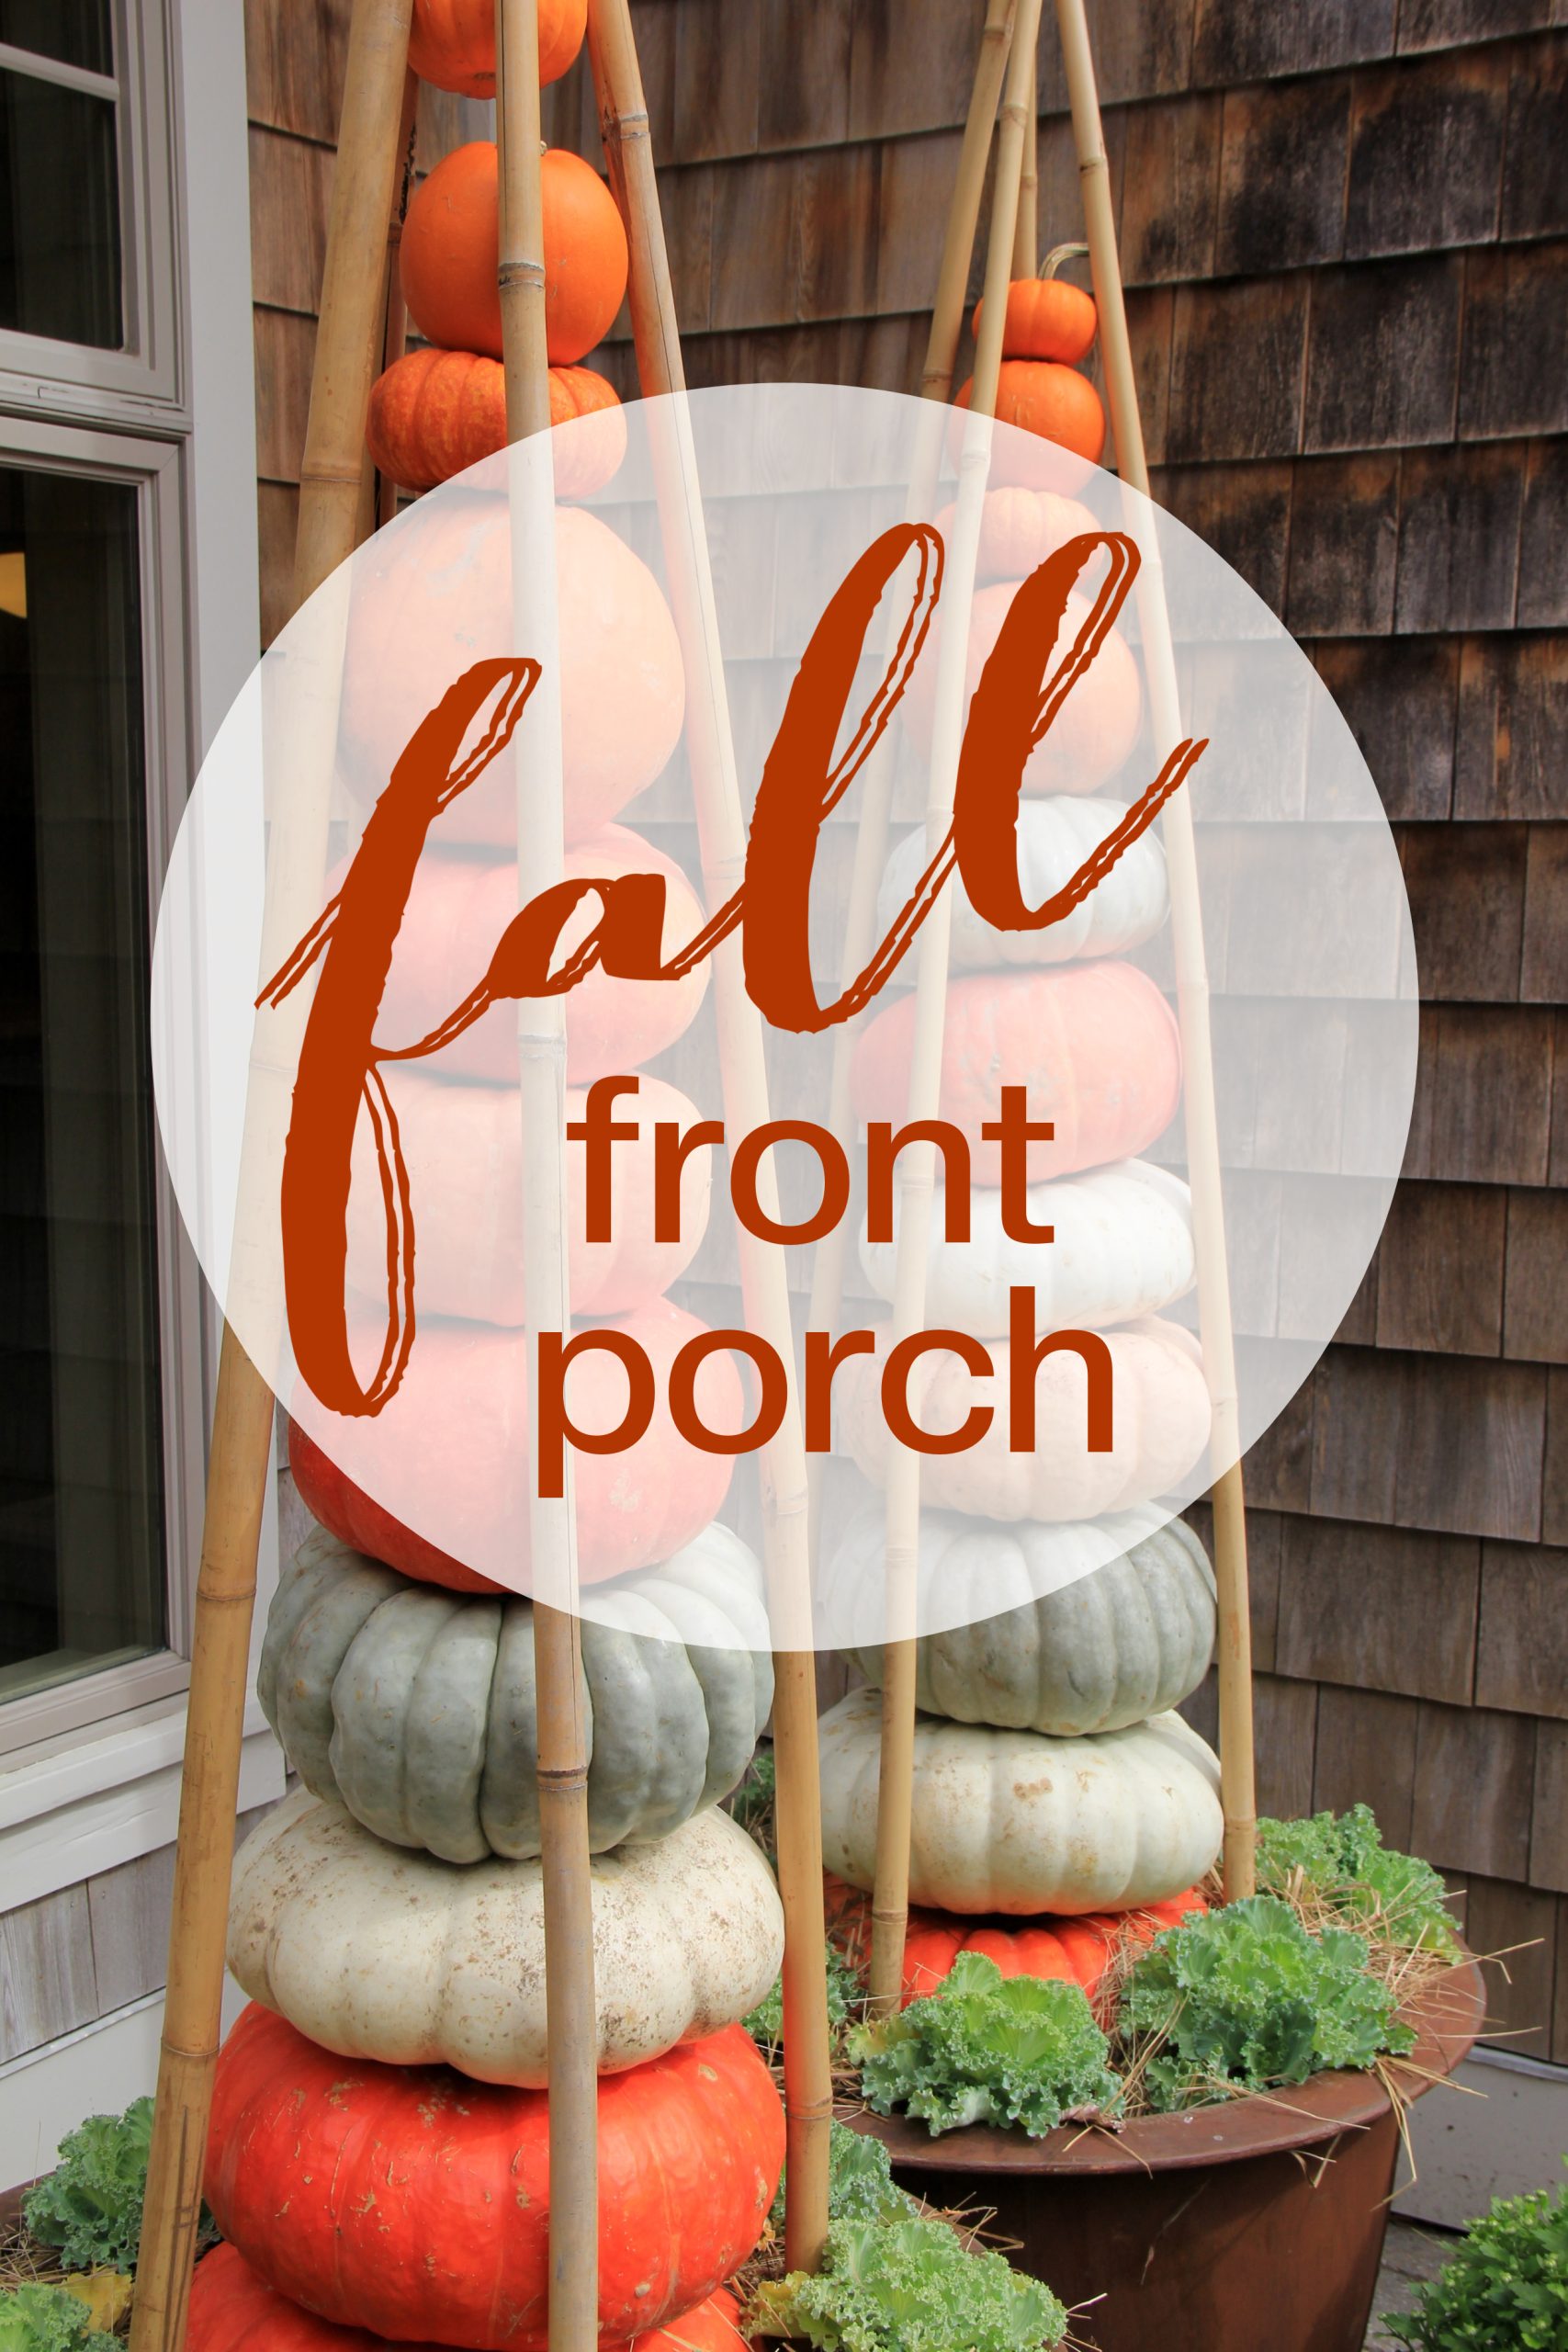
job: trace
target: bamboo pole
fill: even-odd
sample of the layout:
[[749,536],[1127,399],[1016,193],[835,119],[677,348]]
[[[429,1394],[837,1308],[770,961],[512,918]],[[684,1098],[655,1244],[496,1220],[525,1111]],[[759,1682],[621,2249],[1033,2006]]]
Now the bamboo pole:
[[[1017,0],[989,0],[949,212],[921,380],[921,397],[932,404],[928,428],[916,453],[906,519],[925,519],[931,512],[964,322],[966,291],[995,122],[1013,30]],[[868,763],[861,786],[861,807],[844,922],[840,988],[851,986],[875,946],[875,906],[887,851],[893,778],[891,746],[883,745]],[[807,1329],[824,1330],[835,1328],[840,1307],[849,1237],[842,1219],[816,1246]],[[834,1034],[826,1125],[848,1155],[854,1144],[851,1088],[853,1035],[842,1025]],[[808,1463],[810,1553],[814,1563],[820,1560],[825,1464],[819,1455]],[[891,655],[894,624],[886,650]]]
[[[972,598],[1004,333],[1009,278],[1012,268],[1028,120],[1034,108],[1041,0],[1021,0],[1000,116],[981,322],[970,408],[961,448],[953,526],[943,593],[925,834],[928,844],[942,841],[950,829],[964,713]],[[883,1693],[870,1986],[872,2013],[892,2014],[900,2003],[908,1919],[916,1685],[915,1617],[919,1532],[920,1455],[895,1442],[888,1457],[885,1547],[887,1608],[883,1650]],[[917,955],[915,1028],[908,1098],[909,1120],[929,1121],[939,1114],[953,901],[952,888],[940,893],[921,932]],[[901,1154],[891,1345],[918,1331],[924,1323],[934,1195],[935,1146],[922,1140]]]
[[1014,279],[1032,278],[1038,274],[1039,255],[1038,88],[1032,95],[1026,123],[1011,274]]
[[[1184,1108],[1194,1225],[1201,1340],[1212,1400],[1213,1453],[1229,1464],[1213,1483],[1214,1545],[1219,1603],[1219,1712],[1225,1899],[1235,1900],[1255,1891],[1256,1814],[1248,1581],[1234,1333],[1224,1230],[1208,985],[1190,794],[1182,790],[1167,802],[1163,814],[1184,1068]],[[1077,153],[1111,419],[1121,478],[1146,496],[1149,480],[1120,271],[1109,175],[1084,0],[1057,0],[1057,12]],[[1181,731],[1178,682],[1157,549],[1146,531],[1137,594],[1157,749],[1174,744]]]
[[[259,1541],[271,1460],[274,1401],[268,1382],[225,1322],[220,1348],[195,1616],[161,2056],[131,2332],[132,2352],[180,2352],[185,2342],[222,1996],[227,1916]],[[412,0],[355,0],[300,497],[294,583],[296,609],[352,551],[355,536],[366,409],[380,328],[381,276],[364,263],[383,245],[394,183]],[[329,754],[317,772],[304,776],[289,825],[272,828],[263,963],[275,945],[282,956],[316,915],[326,865]],[[253,1065],[246,1140],[287,1115],[286,1073],[276,1060]],[[248,1278],[243,1260],[257,1245],[242,1202],[231,1282]],[[273,1030],[274,1048],[291,1035],[287,1022]]]
[[[532,1485],[529,1508],[545,1933],[550,2176],[548,2340],[551,2352],[592,2352],[599,2336],[596,2003],[588,1811],[588,1750],[581,1668],[573,1489],[569,1465],[561,1498],[547,1498]],[[500,212],[499,275],[509,441],[548,434],[550,412],[547,335],[536,0],[496,0],[496,37]],[[562,878],[564,830],[553,485],[547,437],[527,463],[511,462],[509,500],[515,642],[542,660],[527,760],[518,756],[516,792],[519,895],[525,900]],[[558,995],[519,1003],[517,1031],[523,1145],[525,1268],[529,1334],[570,1329],[565,1150],[566,1001]],[[536,1423],[539,1382],[530,1381],[530,1420]]]
[[[385,322],[379,367],[383,373],[403,356],[406,347],[407,314],[399,266],[402,231],[415,171],[419,80],[411,68],[406,74],[402,112],[399,128],[400,169],[387,232]],[[388,475],[379,475],[377,480],[375,524],[379,528],[396,519],[399,485]]]
[[[786,1269],[782,1251],[741,1230],[739,1236],[745,1324],[777,1350],[788,1381],[785,1419],[761,1459],[764,1557],[774,1639],[778,1873],[786,1927],[783,1992],[787,2159],[785,2250],[791,2268],[817,2269],[826,2236],[832,2090],[827,2005],[820,1815],[805,1457]],[[745,835],[690,419],[681,398],[648,411],[668,576],[687,682],[686,725],[707,905],[716,909],[741,884]],[[644,395],[684,394],[684,376],[644,97],[627,0],[589,0],[589,40],[605,154],[630,242],[630,303],[639,379]],[[761,1018],[745,989],[739,938],[732,933],[714,954],[714,990],[726,1121],[732,1136],[753,1132],[769,1120]],[[764,1216],[779,1216],[773,1162],[764,1159],[758,1187]]]

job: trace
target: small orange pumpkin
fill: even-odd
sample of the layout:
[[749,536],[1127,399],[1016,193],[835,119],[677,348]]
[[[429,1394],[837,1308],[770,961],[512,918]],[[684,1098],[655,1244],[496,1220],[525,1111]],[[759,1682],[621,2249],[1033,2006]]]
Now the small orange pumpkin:
[[[459,147],[437,164],[410,202],[400,247],[400,271],[408,311],[424,339],[444,348],[502,356],[499,292],[499,203],[497,151],[493,141],[480,141]],[[629,255],[621,215],[606,185],[583,159],[567,151],[549,149],[542,159],[547,356],[553,366],[575,364],[604,337],[618,311],[626,288]]]
[[[440,89],[481,99],[495,98],[495,16],[493,0],[414,0],[409,48],[409,62],[418,77]],[[579,53],[585,34],[587,0],[540,0],[538,10],[539,79],[544,83],[554,82],[568,71]]]
[[[976,576],[979,582],[1026,579],[1043,560],[1073,537],[1100,531],[1101,525],[1088,506],[1051,491],[1006,485],[985,492]],[[936,515],[936,526],[950,545],[956,508],[950,503]]]
[[[998,420],[1052,443],[1091,463],[1098,462],[1104,445],[1106,425],[1103,407],[1092,384],[1075,368],[1056,362],[1018,358],[1003,360],[999,368],[996,414]],[[956,395],[956,405],[963,410],[970,406],[972,378]],[[1017,470],[1004,460],[993,468],[993,478],[1010,479]]]
[[[1063,261],[1087,254],[1087,246],[1070,243],[1058,246],[1046,256],[1038,277],[1015,280],[1009,286],[1004,323],[1002,350],[1004,358],[1027,358],[1075,365],[1086,356],[1094,342],[1098,323],[1097,308],[1091,294],[1055,275]],[[976,305],[972,331],[978,341],[984,300]]]
[[[479,354],[431,347],[406,353],[383,373],[372,389],[367,424],[367,444],[378,469],[408,490],[424,491],[450,479],[506,446],[505,376],[501,363]],[[549,370],[551,424],[558,426],[581,416],[599,416],[603,423],[564,438],[554,449],[557,494],[582,497],[610,479],[626,453],[626,424],[618,396],[605,379],[584,367]]]

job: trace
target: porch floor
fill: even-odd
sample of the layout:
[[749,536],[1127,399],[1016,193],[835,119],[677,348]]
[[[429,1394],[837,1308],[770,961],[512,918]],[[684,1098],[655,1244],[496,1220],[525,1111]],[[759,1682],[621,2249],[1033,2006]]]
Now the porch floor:
[[1414,2308],[1416,2288],[1438,2272],[1458,2241],[1459,2233],[1394,2217],[1391,2221],[1378,2281],[1372,2323],[1366,2339],[1367,2352],[1392,2352],[1398,2341],[1381,2324],[1386,2316],[1406,2313]]

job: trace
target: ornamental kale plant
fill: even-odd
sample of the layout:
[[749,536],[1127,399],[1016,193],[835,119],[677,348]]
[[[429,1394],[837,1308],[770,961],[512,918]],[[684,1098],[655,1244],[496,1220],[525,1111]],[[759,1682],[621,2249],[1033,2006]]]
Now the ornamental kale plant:
[[[826,1948],[826,1970],[829,2034],[837,2033],[847,2022],[852,2005],[863,1997],[860,1981],[830,1941]],[[784,2036],[782,1974],[762,2000],[742,2020],[745,2030],[765,2052],[782,2046]]]
[[28,2284],[8,2292],[0,2292],[0,2352],[87,2352],[96,2340],[86,2306],[75,2297],[59,2287]]
[[1015,2271],[998,2253],[968,2251],[944,2222],[912,2219],[892,2222],[839,2221],[830,2224],[822,2268],[816,2276],[799,2272],[761,2287],[747,2323],[754,2332],[803,2341],[823,2352],[1035,2352],[1060,2345],[1067,2324],[1063,2307],[1043,2284]]
[[1021,2125],[1032,2136],[1042,2136],[1069,2115],[1110,2109],[1119,2098],[1120,2084],[1107,2065],[1108,2043],[1079,1985],[1024,1976],[1005,1980],[994,1962],[978,1953],[963,1951],[937,1993],[912,2002],[900,2015],[866,2024],[850,2035],[851,2054],[862,2064],[863,2091],[871,2108],[886,2115],[899,2108],[927,2122],[932,2135],[970,2124]]
[[[916,2201],[892,2180],[888,2152],[881,2143],[834,2119],[830,2124],[829,2199],[829,2221],[889,2222],[918,2212]],[[768,2217],[772,2227],[781,2236],[784,2229],[786,2167]]]
[[152,2098],[145,2097],[133,2102],[121,2116],[92,2116],[60,2143],[60,2164],[24,2196],[23,2216],[35,2239],[58,2250],[62,2268],[70,2270],[106,2267],[123,2272],[133,2269],[139,2249],[152,2118]]
[[1458,1940],[1441,1877],[1427,1862],[1384,1847],[1374,1815],[1363,1803],[1339,1817],[1327,1811],[1295,1822],[1263,1818],[1258,1824],[1258,1880],[1260,1892],[1285,1893],[1293,1874],[1350,1924],[1376,1924],[1379,1931],[1401,1944],[1456,1955]]
[[1439,2275],[1421,2287],[1416,2310],[1412,2315],[1385,2319],[1383,2324],[1398,2338],[1427,2352],[1563,2352],[1568,2346],[1568,2208],[1562,2189],[1494,2200],[1487,2217],[1475,2221]]
[[1151,2107],[1168,2111],[1200,2100],[1228,2086],[1247,2090],[1299,2083],[1321,2068],[1369,2068],[1382,2052],[1405,2052],[1415,2045],[1414,2030],[1398,2018],[1393,1992],[1366,1973],[1367,1946],[1361,1938],[1339,1928],[1309,1934],[1286,1904],[1270,1895],[1256,1895],[1164,1932],[1134,1966],[1117,2020],[1123,2038],[1144,2047],[1145,2088]]

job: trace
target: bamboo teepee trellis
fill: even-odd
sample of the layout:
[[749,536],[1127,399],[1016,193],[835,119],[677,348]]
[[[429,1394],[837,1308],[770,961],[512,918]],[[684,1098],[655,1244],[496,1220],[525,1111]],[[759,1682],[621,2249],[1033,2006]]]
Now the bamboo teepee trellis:
[[[193,1656],[163,2052],[132,2340],[134,2352],[178,2352],[183,2344],[221,1995],[225,1917],[255,1570],[272,1427],[271,1392],[226,1328],[219,1376]],[[407,55],[412,0],[355,0],[301,493],[295,606],[346,560],[365,525],[363,431],[372,376],[400,345],[401,325],[385,263],[412,124]],[[776,1661],[781,1883],[788,1926],[784,2004],[789,2129],[788,2260],[813,2266],[825,2233],[830,2104],[809,1600],[810,1505],[793,1379],[789,1414],[764,1463],[765,1546],[776,1622],[799,1629]],[[537,1610],[547,1890],[551,1969],[552,2165],[562,2227],[552,2247],[551,2352],[587,2352],[596,2339],[595,2088],[592,2061],[593,1985],[572,1615]],[[934,402],[950,398],[970,258],[1004,74],[1010,62],[987,288],[995,296],[1034,249],[1034,55],[1041,0],[988,0],[921,386]],[[745,842],[693,456],[678,402],[655,430],[665,496],[666,560],[693,695],[691,751],[710,904],[739,883]],[[589,38],[605,150],[631,247],[630,301],[643,393],[679,392],[684,379],[628,0],[590,0]],[[539,230],[536,0],[497,0],[508,415],[513,438],[547,425]],[[1190,815],[1179,794],[1167,810],[1203,1336],[1222,1445],[1235,1434],[1235,1397],[1201,926]],[[1114,442],[1124,480],[1147,488],[1083,0],[1056,0],[1078,150]],[[1251,1884],[1252,1760],[1245,1541],[1240,1472],[1233,1469],[1214,1489],[1222,1628],[1221,1702],[1227,1890]],[[543,1110],[525,1167],[531,1318],[566,1320],[558,1112],[565,1066],[552,1023],[533,1006],[520,1027],[520,1070]],[[761,1020],[744,991],[738,946],[715,957],[727,1120],[734,1132],[767,1119]],[[886,787],[867,792],[848,915],[844,970],[852,978],[867,955],[889,815]],[[325,861],[324,771],[319,842],[295,841],[271,929],[290,943],[314,918]],[[794,1364],[783,1264],[764,1248],[743,1257],[748,1322]],[[891,1928],[908,1895],[907,1801],[899,1899],[896,1805],[887,1840],[895,1877],[876,1893],[886,1995]],[[534,801],[528,853],[536,877],[559,855],[559,811]],[[571,1589],[570,1511],[542,1511],[533,1532]],[[819,1254],[811,1320],[824,1325],[838,1304],[842,1249],[831,1240]],[[975,413],[993,401],[1002,301],[994,299],[976,375]],[[848,1128],[848,1067],[836,1052],[829,1124]],[[1156,721],[1173,709],[1174,678],[1155,666]],[[930,925],[931,969],[945,966],[944,921]],[[912,1720],[912,1676],[901,1674],[897,1707]],[[933,483],[941,447],[940,414],[928,443]],[[1159,648],[1147,595],[1145,640]]]

